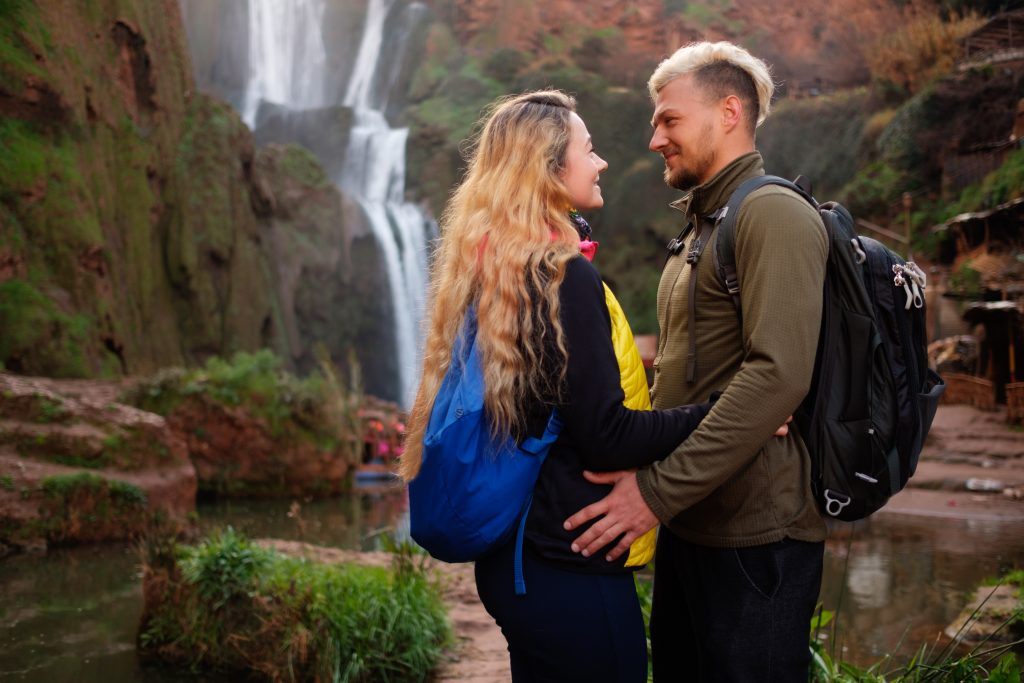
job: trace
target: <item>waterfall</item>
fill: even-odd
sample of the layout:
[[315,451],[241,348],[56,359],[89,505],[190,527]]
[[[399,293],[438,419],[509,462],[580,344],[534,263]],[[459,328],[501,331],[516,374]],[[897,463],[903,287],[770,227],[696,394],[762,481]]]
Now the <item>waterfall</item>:
[[[410,406],[421,355],[417,334],[423,314],[427,274],[425,233],[431,222],[420,208],[404,200],[405,172],[405,149],[408,129],[392,129],[383,114],[389,92],[377,92],[375,85],[380,82],[381,50],[385,21],[395,0],[369,0],[366,20],[353,74],[350,78],[344,104],[353,108],[354,116],[344,167],[336,182],[358,201],[385,256],[392,306],[394,311],[400,402]],[[401,61],[391,54],[390,65]],[[385,86],[391,85],[393,78],[384,78]]]
[[324,70],[327,60],[321,32],[321,27],[326,6],[325,0],[293,0],[287,3],[276,0],[250,0],[248,35],[249,74],[242,114],[250,128],[254,127],[257,108],[262,100],[300,110],[324,106]]
[[[384,113],[402,63],[405,38],[427,10],[417,3],[396,8],[396,0],[369,0],[355,62],[345,87],[337,89],[338,75],[325,50],[322,28],[328,0],[248,0],[248,72],[242,106],[243,119],[255,130],[261,102],[269,102],[294,112],[336,106],[351,107],[354,117],[343,162],[332,174],[334,183],[357,203],[377,242],[386,267],[391,309],[393,313],[396,355],[393,375],[397,377],[396,395],[404,407],[410,405],[421,354],[418,333],[423,314],[427,275],[427,233],[435,226],[431,218],[417,206],[405,201],[405,151],[408,129],[390,127]],[[386,40],[389,47],[387,55],[381,53]]]

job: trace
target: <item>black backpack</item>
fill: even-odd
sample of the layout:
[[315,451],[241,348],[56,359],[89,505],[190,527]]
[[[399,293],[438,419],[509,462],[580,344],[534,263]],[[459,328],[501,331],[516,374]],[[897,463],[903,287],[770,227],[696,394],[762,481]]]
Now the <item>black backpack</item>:
[[[739,284],[735,264],[735,223],[741,204],[751,192],[766,185],[780,185],[797,193],[818,210],[829,237],[822,320],[811,389],[794,417],[811,457],[813,490],[819,509],[827,516],[846,521],[860,520],[881,508],[890,497],[902,489],[913,474],[945,384],[939,375],[928,367],[923,271],[875,240],[857,235],[850,212],[834,201],[818,205],[802,177],[793,182],[765,174],[744,182],[713,217],[715,269],[723,286],[732,296],[740,316]],[[696,258],[708,242],[710,231],[698,237]]]

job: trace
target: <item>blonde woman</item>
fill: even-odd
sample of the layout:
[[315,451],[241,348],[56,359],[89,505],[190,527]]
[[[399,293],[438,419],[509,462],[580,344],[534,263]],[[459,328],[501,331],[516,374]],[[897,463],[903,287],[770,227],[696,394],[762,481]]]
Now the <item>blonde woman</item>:
[[608,471],[641,466],[668,455],[696,426],[709,409],[708,403],[657,411],[627,409],[623,383],[630,391],[631,406],[650,408],[639,358],[618,305],[589,261],[579,253],[589,229],[573,210],[602,207],[599,175],[608,165],[599,157],[572,98],[558,91],[540,91],[503,99],[493,106],[482,128],[467,173],[442,217],[442,236],[431,284],[431,308],[422,379],[409,422],[408,444],[401,471],[408,480],[418,472],[425,427],[468,307],[476,305],[487,414],[498,430],[521,437],[542,434],[553,407],[558,409],[565,425],[540,471],[526,525],[524,572],[529,587],[526,595],[515,595],[513,587],[513,541],[475,564],[479,596],[508,639],[513,681],[645,681],[647,667],[644,628],[631,572],[651,559],[653,543],[640,544],[625,557],[610,563],[601,552],[585,558],[569,549],[574,536],[561,525],[570,514],[604,496],[611,487],[587,482],[582,471]]

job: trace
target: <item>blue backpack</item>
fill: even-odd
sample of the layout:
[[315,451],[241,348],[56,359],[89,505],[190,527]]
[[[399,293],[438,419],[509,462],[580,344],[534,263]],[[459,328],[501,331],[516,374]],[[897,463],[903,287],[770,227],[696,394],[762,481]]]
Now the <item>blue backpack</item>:
[[516,533],[515,564],[515,594],[525,594],[522,566],[522,549],[526,518],[532,501],[532,492],[542,464],[562,428],[557,412],[553,411],[542,438],[529,437],[519,444],[509,435],[493,436],[484,408],[484,381],[477,342],[477,324],[475,307],[467,311],[463,332],[453,347],[452,362],[435,399],[424,436],[421,469],[409,485],[411,536],[414,540],[434,557],[445,562],[463,562],[474,561],[505,543]]

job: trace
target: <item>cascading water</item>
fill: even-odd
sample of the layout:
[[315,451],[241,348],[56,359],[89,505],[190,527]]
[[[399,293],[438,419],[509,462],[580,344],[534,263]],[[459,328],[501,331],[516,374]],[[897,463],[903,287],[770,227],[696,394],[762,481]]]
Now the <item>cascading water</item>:
[[[380,245],[387,264],[388,281],[395,318],[398,371],[401,401],[406,405],[411,404],[414,378],[419,364],[420,354],[416,336],[423,313],[427,270],[425,233],[430,224],[429,218],[416,206],[404,201],[406,129],[391,129],[383,114],[389,92],[378,92],[375,86],[380,80],[381,50],[385,20],[395,0],[370,0],[361,44],[345,98],[344,104],[353,108],[354,118],[339,184],[358,201]],[[385,84],[390,85],[394,79],[384,78]]]
[[261,101],[267,101],[301,110],[324,106],[324,70],[327,60],[320,29],[326,5],[325,0],[295,0],[283,3],[278,0],[249,0],[248,45],[249,72],[242,114],[248,126],[254,127],[257,110]]
[[[395,10],[396,0],[369,0],[355,63],[340,102],[330,94],[335,79],[322,37],[322,25],[328,0],[248,0],[248,75],[242,105],[244,120],[255,130],[261,103],[269,102],[295,112],[340,105],[352,108],[353,116],[343,163],[332,180],[358,204],[380,248],[386,267],[391,309],[394,315],[396,396],[402,404],[409,406],[420,355],[417,333],[423,313],[426,284],[426,233],[433,228],[433,221],[419,207],[405,201],[405,147],[408,129],[390,127],[384,113],[397,77],[405,41],[393,32],[408,32],[426,9],[415,3],[400,13]],[[386,37],[392,47],[384,60],[381,56]]]

